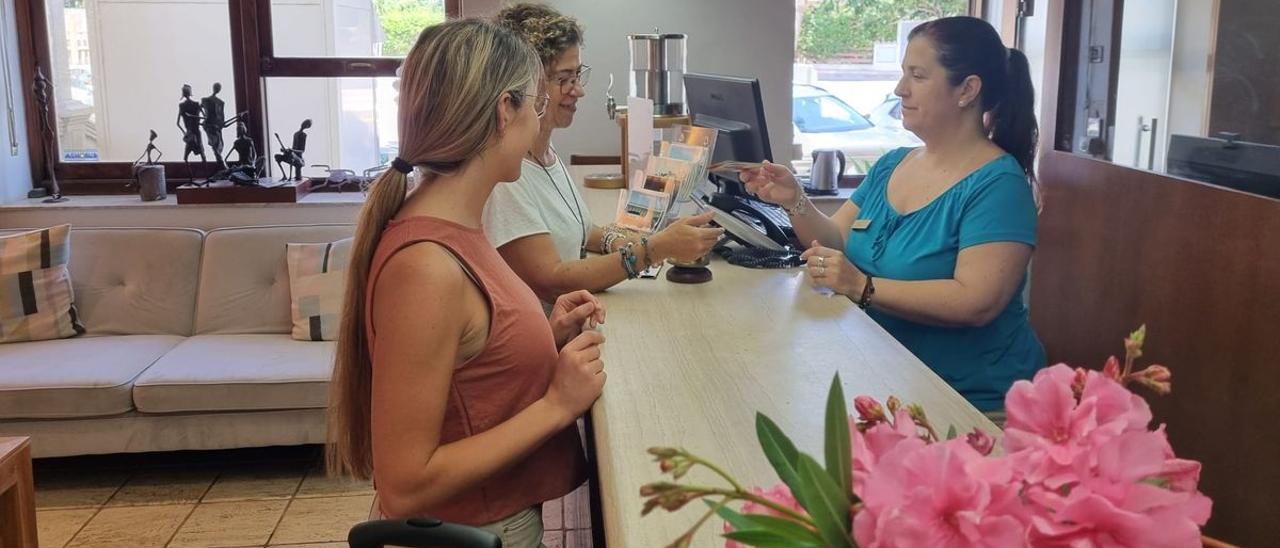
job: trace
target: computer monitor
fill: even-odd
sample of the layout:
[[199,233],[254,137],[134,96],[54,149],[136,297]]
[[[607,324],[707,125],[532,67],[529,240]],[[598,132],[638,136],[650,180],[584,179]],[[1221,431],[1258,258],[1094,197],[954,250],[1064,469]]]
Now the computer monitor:
[[721,75],[685,73],[684,84],[688,111],[695,125],[719,130],[716,147],[712,155],[712,161],[732,160],[754,162],[773,159],[769,141],[760,86],[757,79]]
[[1280,146],[1268,145],[1231,140],[1187,135],[1171,135],[1167,160],[1167,170],[1169,174],[1264,196],[1280,199]]

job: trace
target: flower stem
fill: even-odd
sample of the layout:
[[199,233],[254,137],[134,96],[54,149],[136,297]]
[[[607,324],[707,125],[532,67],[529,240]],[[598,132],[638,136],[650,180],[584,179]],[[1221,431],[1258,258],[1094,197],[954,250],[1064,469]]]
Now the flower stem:
[[708,510],[704,515],[687,530],[681,538],[687,537],[691,538],[694,532],[700,528],[716,511],[716,508],[723,506],[729,501],[728,496],[717,505]]
[[731,484],[736,491],[745,492],[747,491],[730,475],[718,466],[695,455],[686,452],[685,456],[692,462],[703,465],[711,470]]

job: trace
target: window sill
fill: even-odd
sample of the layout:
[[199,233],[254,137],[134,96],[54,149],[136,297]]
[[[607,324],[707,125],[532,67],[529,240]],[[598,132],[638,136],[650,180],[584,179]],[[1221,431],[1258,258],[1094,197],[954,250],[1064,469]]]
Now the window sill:
[[0,211],[37,211],[70,210],[92,208],[108,209],[125,208],[161,209],[168,208],[228,208],[325,207],[359,205],[365,201],[362,192],[313,192],[294,203],[177,204],[176,195],[171,193],[163,200],[144,202],[136,195],[79,195],[67,196],[69,201],[53,204],[42,203],[43,198],[20,200],[0,205]]

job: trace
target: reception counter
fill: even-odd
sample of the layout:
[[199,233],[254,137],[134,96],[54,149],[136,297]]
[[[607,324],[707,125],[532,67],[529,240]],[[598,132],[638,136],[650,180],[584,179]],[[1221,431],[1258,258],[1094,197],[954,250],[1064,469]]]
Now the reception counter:
[[[663,279],[628,281],[600,295],[607,308],[603,357],[609,377],[603,395],[591,412],[604,535],[610,548],[665,546],[685,532],[707,509],[697,502],[672,515],[660,509],[642,518],[641,485],[664,479],[645,449],[655,446],[679,446],[723,466],[745,485],[769,486],[779,482],[755,440],[755,412],[767,413],[806,452],[821,460],[825,397],[833,374],[839,371],[848,400],[865,393],[882,401],[893,393],[905,402],[921,403],[943,433],[950,424],[963,433],[975,427],[997,433],[995,426],[852,303],[843,297],[822,295],[807,282],[801,270],[753,270],[716,261],[711,264],[714,280],[702,285],[679,285]],[[723,546],[720,519],[713,516],[694,539],[694,546]],[[719,478],[699,468],[681,481],[726,486]]]

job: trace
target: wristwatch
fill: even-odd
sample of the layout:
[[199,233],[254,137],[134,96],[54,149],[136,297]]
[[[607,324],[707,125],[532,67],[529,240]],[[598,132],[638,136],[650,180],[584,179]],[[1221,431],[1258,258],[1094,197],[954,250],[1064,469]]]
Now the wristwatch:
[[873,282],[873,278],[867,274],[864,287],[860,298],[857,302],[857,305],[864,310],[870,307],[872,298],[875,292],[875,288]]
[[796,216],[803,215],[807,209],[807,200],[802,190],[800,193],[799,198],[794,206],[782,208],[791,216]]

